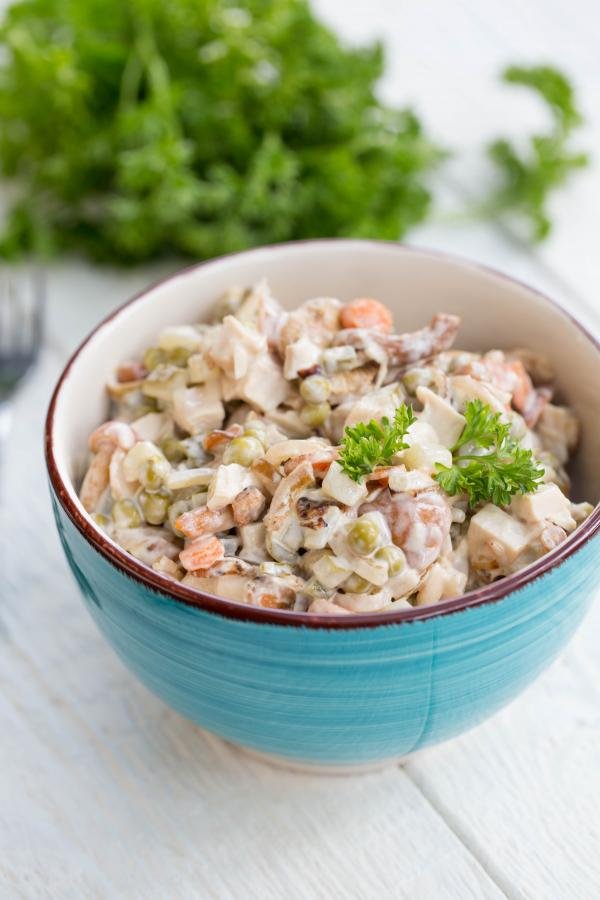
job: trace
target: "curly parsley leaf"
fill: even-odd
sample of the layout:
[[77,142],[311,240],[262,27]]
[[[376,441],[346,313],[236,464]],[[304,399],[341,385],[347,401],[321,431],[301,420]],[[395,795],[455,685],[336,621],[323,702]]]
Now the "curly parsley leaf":
[[387,107],[376,96],[384,64],[382,47],[378,43],[350,49],[315,16],[307,0],[248,0],[243,4],[211,0],[135,0],[15,0],[0,27],[0,173],[10,181],[14,201],[0,244],[2,255],[15,257],[32,251],[52,255],[75,251],[102,261],[136,262],[169,254],[203,258],[260,244],[319,236],[377,237],[395,240],[427,215],[431,201],[425,177],[442,156],[412,110]]
[[408,446],[404,439],[409,427],[416,419],[411,405],[403,404],[396,410],[393,423],[385,416],[379,421],[373,419],[368,422],[346,427],[340,451],[339,461],[343,471],[356,482],[379,466],[388,465],[394,455]]
[[500,178],[499,187],[481,210],[490,217],[512,213],[528,222],[534,240],[541,241],[550,233],[552,225],[547,209],[548,200],[552,191],[565,183],[575,170],[587,166],[589,161],[586,154],[571,149],[570,143],[571,133],[584,121],[577,107],[573,88],[564,74],[551,66],[535,66],[531,67],[510,66],[501,75],[506,83],[531,88],[549,107],[554,121],[549,133],[532,135],[526,149],[522,150],[506,139],[498,139],[489,146],[488,153],[495,164]]
[[500,415],[478,400],[468,402],[465,412],[466,425],[452,450],[453,458],[452,468],[438,464],[434,477],[448,495],[466,494],[471,508],[483,502],[491,502],[500,506],[507,505],[513,495],[529,493],[537,489],[539,481],[544,476],[544,470],[533,457],[532,451],[521,447],[510,435],[510,425],[500,421]]

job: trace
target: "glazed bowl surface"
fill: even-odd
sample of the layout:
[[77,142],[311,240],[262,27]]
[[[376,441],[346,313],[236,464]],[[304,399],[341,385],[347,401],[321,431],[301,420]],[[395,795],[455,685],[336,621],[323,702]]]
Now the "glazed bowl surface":
[[557,305],[525,285],[464,260],[386,242],[323,240],[259,248],[189,268],[142,293],[100,324],[69,361],[53,394],[46,426],[46,454],[54,513],[63,548],[92,617],[125,664],[166,703],[207,729],[250,750],[291,765],[337,768],[374,767],[466,731],[514,698],[559,653],[583,617],[600,579],[600,507],[559,547],[516,575],[436,606],[376,615],[326,617],[255,608],[201,593],[169,580],[131,558],[94,525],[75,493],[85,464],[87,436],[108,414],[105,386],[118,362],[144,350],[164,325],[201,320],[223,290],[267,277],[276,296],[289,309],[312,296],[376,296],[393,310],[398,331],[420,328],[439,310],[463,317],[457,346],[473,351],[521,346],[549,354],[556,372],[559,397],[574,406],[584,428],[573,470],[574,498],[596,501],[600,495],[600,348],[594,338]]

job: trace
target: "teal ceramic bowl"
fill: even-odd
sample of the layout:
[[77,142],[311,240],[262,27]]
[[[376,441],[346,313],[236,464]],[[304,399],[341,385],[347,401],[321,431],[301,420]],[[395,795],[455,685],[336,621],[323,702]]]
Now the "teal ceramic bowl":
[[84,461],[87,435],[107,414],[104,385],[118,361],[141,350],[164,324],[198,320],[225,288],[268,277],[277,296],[290,308],[311,295],[377,296],[394,310],[397,324],[405,330],[419,327],[440,309],[463,316],[459,346],[478,350],[519,345],[547,352],[554,362],[560,394],[575,406],[585,427],[574,470],[575,496],[595,500],[600,496],[600,348],[593,338],[559,307],[524,285],[468,262],[389,243],[342,240],[281,245],[237,254],[188,269],[136,297],[99,326],[74,354],[62,375],[51,401],[46,428],[46,452],[54,513],[67,560],[79,584],[86,605],[102,633],[131,671],[166,703],[206,729],[242,747],[290,765],[340,769],[379,766],[466,731],[516,697],[561,651],[584,615],[600,577],[600,508],[557,549],[517,575],[436,606],[371,616],[319,617],[250,607],[193,590],[164,578],[129,556],[97,529],[78,501],[76,489]]

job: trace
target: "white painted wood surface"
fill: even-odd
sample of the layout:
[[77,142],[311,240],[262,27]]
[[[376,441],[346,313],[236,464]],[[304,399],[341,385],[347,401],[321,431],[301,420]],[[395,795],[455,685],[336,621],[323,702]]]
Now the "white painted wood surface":
[[[509,708],[470,733],[389,772],[350,779],[298,776],[267,768],[200,731],[167,708],[135,682],[100,637],[79,600],[54,533],[42,463],[41,426],[51,387],[68,353],[103,314],[164,271],[163,266],[131,272],[99,271],[75,261],[51,269],[48,336],[41,363],[19,397],[1,485],[0,599],[0,898],[206,898],[318,900],[338,897],[485,900],[596,900],[600,895],[600,608],[597,603],[563,657]],[[600,16],[595,0],[492,3],[488,0],[347,3],[319,0],[317,7],[352,39],[384,34],[391,50],[385,93],[397,102],[415,101],[440,139],[467,154],[446,171],[444,190],[454,204],[483,169],[475,150],[499,131],[521,133],[536,121],[537,109],[524,95],[496,87],[494,74],[506,61],[545,59],[567,67],[575,77],[590,123],[580,141],[600,156],[600,59],[596,45]],[[598,162],[555,201],[557,229],[542,249],[525,248],[505,229],[480,225],[464,227],[430,224],[413,235],[412,242],[455,251],[501,268],[546,290],[600,331],[597,293],[600,172]]]

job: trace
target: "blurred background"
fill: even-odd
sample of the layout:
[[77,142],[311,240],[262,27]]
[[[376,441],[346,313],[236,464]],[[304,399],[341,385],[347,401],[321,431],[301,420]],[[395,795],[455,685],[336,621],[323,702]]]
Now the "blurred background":
[[[549,293],[599,333],[598,220],[600,209],[600,12],[596,0],[503,0],[414,0],[312,0],[311,11],[350,49],[381,41],[385,56],[380,80],[377,52],[351,57],[314,25],[307,6],[291,0],[242,4],[182,0],[159,4],[150,0],[30,0],[18,4],[0,41],[0,204],[9,224],[0,243],[5,257],[0,328],[0,512],[0,684],[0,858],[0,897],[304,896],[516,897],[588,900],[597,897],[600,790],[597,761],[600,616],[595,610],[566,655],[520,702],[475,732],[436,752],[435,763],[357,782],[291,782],[221,749],[138,687],[104,645],[80,603],[54,534],[42,460],[43,418],[54,383],[72,350],[104,315],[149,283],[200,256],[190,248],[234,249],[239,244],[326,233],[397,236],[412,244],[455,252],[506,271]],[[566,75],[573,97],[545,73],[548,96],[500,78],[506,67],[551,67]],[[310,837],[304,849],[314,871],[281,867],[279,836],[291,840],[289,809]],[[347,836],[364,828],[365,808],[376,826],[351,863],[328,843],[332,830]],[[224,57],[223,41],[253,58],[259,89],[234,67],[207,74]],[[248,853],[247,834],[262,837],[272,891],[244,893],[261,875]],[[271,53],[277,42],[291,97],[304,97],[290,126],[285,95],[275,104],[267,91],[281,77]],[[194,81],[194,72],[212,86],[181,114],[178,80]],[[227,882],[214,878],[226,841],[239,863]],[[494,163],[485,148],[501,137],[514,154]],[[9,327],[7,309],[26,295],[25,316]],[[413,111],[421,126],[383,111],[376,103]],[[576,836],[571,865],[555,835]],[[541,208],[552,226],[542,241],[535,238]],[[283,134],[296,156],[285,156],[272,134]],[[203,182],[201,198],[185,178],[191,169]],[[429,863],[441,846],[452,866]],[[497,775],[511,757],[511,785]],[[401,846],[409,833],[420,837],[409,853]],[[82,56],[94,63],[83,74],[74,63]],[[547,136],[536,159],[530,139]],[[123,847],[145,844],[145,853],[128,855]],[[377,893],[373,893],[372,858],[378,861]],[[197,887],[177,879],[180,864]],[[147,113],[148,84],[157,104]],[[259,123],[271,123],[266,145]],[[169,840],[183,820],[187,833]],[[194,141],[183,125],[196,121]],[[122,164],[116,189],[116,147]],[[204,840],[208,862],[196,856]],[[458,795],[469,784],[467,806]],[[314,818],[304,801],[321,809]]]

